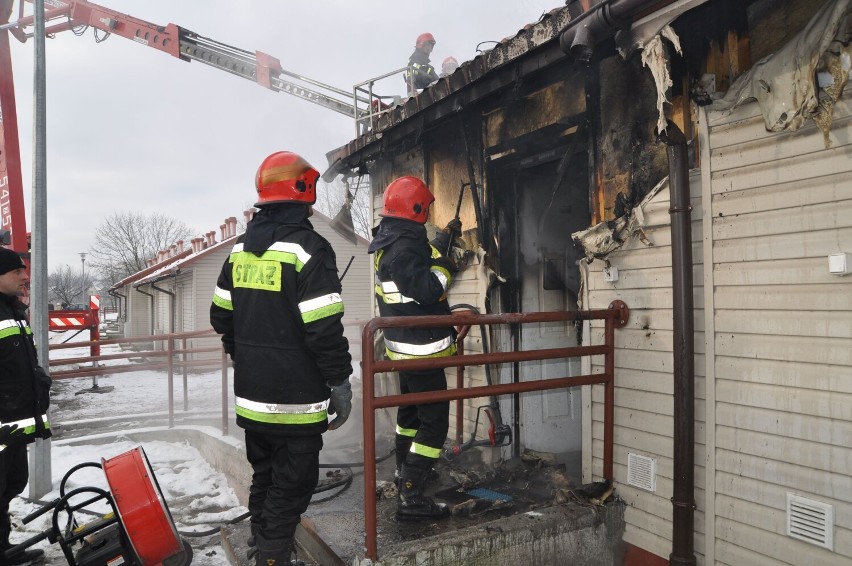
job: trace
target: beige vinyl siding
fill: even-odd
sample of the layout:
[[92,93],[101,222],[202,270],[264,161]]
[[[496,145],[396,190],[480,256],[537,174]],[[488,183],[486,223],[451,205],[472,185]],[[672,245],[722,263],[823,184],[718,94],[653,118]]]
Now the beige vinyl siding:
[[[756,104],[747,105],[726,116],[710,114],[700,140],[703,170],[691,174],[695,316],[695,552],[699,563],[736,566],[754,564],[850,564],[852,557],[852,278],[829,274],[827,255],[852,250],[852,97],[848,93],[835,109],[830,148],[824,146],[822,133],[810,122],[800,132],[768,133]],[[608,259],[620,271],[617,283],[603,282],[601,260],[586,267],[587,307],[602,308],[614,299],[624,300],[632,310],[627,327],[616,332],[616,364],[614,468],[617,491],[627,502],[625,541],[666,558],[671,553],[672,435],[672,305],[668,190],[663,190],[644,207],[650,248],[634,239]],[[788,492],[834,506],[834,552],[786,536],[786,498]],[[603,388],[595,386],[585,396],[592,408],[585,440],[593,455],[585,457],[585,479],[602,477]],[[656,494],[626,484],[628,451],[658,459]],[[601,324],[591,325],[590,342],[603,340]],[[591,359],[591,371],[602,371],[602,358]]]
[[122,290],[123,294],[127,297],[127,307],[125,327],[124,332],[126,337],[150,336],[151,331],[150,319],[151,321],[150,299],[148,296],[138,292],[132,285],[126,285]]
[[[715,508],[715,563],[733,565],[752,563],[848,565],[852,559],[852,361],[852,278],[829,274],[827,255],[852,250],[852,95],[848,93],[835,107],[830,149],[825,147],[821,131],[810,121],[800,132],[774,134],[765,131],[757,104],[746,105],[729,115],[709,115],[709,194],[711,199],[713,270],[708,276],[714,287],[714,356],[706,360],[715,377],[710,384],[715,400],[715,489],[711,500]],[[786,496],[789,492],[834,506],[834,552],[786,536]]]
[[[596,261],[585,268],[586,304],[581,308],[604,309],[616,298],[625,301],[631,310],[627,326],[616,331],[615,384],[614,477],[618,494],[627,502],[625,541],[666,558],[671,552],[673,474],[672,451],[673,405],[673,360],[671,244],[668,189],[664,188],[645,205],[645,236],[654,245],[648,246],[633,238],[620,250],[608,256],[610,264],[618,269],[619,280],[610,284],[603,279],[603,261]],[[703,321],[701,189],[701,174],[694,170],[690,176],[692,213],[692,239],[694,291],[695,363],[697,407],[703,402],[703,362],[704,358]],[[591,417],[584,432],[584,481],[599,480],[603,473],[603,386],[584,387],[584,406],[591,404]],[[704,546],[703,488],[704,484],[704,433],[703,410],[696,413],[695,476],[696,480],[695,549],[700,561]],[[656,459],[656,492],[650,492],[627,484],[628,452]],[[593,323],[584,338],[584,344],[602,344],[604,339],[603,324]],[[596,373],[603,372],[603,356],[591,358],[591,370]]]
[[194,320],[193,281],[193,277],[191,273],[181,272],[177,278],[177,295],[176,308],[178,309],[177,324],[176,332],[186,332],[194,329]]
[[205,255],[193,263],[183,268],[192,274],[192,286],[194,297],[192,314],[194,322],[193,330],[204,330],[211,329],[210,320],[210,307],[217,281],[223,265],[232,249],[235,241]]

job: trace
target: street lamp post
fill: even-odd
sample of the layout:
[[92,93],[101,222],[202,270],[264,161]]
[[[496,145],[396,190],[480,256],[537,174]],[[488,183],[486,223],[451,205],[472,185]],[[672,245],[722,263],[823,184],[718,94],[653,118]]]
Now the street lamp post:
[[85,260],[87,253],[85,252],[81,252],[79,253],[81,260],[81,289],[82,287],[81,293],[82,297],[81,304],[86,304],[86,289],[85,266]]

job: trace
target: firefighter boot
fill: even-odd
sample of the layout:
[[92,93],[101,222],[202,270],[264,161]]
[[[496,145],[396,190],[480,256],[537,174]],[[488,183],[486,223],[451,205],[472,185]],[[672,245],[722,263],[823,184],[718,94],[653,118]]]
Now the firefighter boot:
[[398,521],[430,521],[442,519],[449,516],[449,509],[446,504],[436,503],[430,498],[423,494],[423,486],[431,468],[422,469],[413,467],[408,464],[403,467],[397,504],[396,517]]
[[255,558],[255,566],[291,566],[291,556],[294,542],[292,538],[274,539],[267,539],[261,535],[256,535],[257,551]]
[[44,552],[39,549],[29,549],[23,550],[7,558],[4,553],[13,546],[9,540],[11,529],[10,521],[8,515],[4,518],[0,518],[0,566],[13,565],[23,565],[33,563],[40,563],[44,557]]

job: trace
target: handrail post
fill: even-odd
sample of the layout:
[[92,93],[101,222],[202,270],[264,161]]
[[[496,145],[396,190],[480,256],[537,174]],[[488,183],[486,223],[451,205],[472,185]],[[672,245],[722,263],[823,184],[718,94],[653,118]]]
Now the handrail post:
[[605,322],[605,343],[607,350],[605,357],[605,367],[604,371],[606,378],[604,385],[604,409],[603,474],[605,479],[613,480],[613,450],[614,428],[614,334],[615,322],[608,318]]
[[174,340],[172,335],[167,335],[167,360],[168,382],[168,402],[169,428],[174,428],[174,394],[173,390],[174,366],[173,354],[174,350]]
[[182,340],[182,356],[181,354],[182,364],[183,392],[184,410],[185,412],[189,410],[188,405],[188,382],[187,359],[187,338],[183,337]]
[[374,366],[374,327],[371,321],[365,325],[362,337],[363,427],[364,444],[363,449],[364,456],[365,516],[366,538],[365,545],[367,558],[377,560],[377,517],[375,484],[376,486],[375,419],[373,400],[375,393]]
[[225,437],[228,433],[228,357],[223,347],[221,354],[222,365],[221,378],[221,383],[222,417],[222,433]]

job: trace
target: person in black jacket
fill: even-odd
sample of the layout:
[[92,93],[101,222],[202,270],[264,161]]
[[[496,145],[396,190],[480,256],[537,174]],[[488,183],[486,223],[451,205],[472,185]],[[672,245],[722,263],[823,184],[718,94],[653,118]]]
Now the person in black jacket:
[[[210,314],[212,326],[222,337],[223,346],[233,361],[236,421],[245,431],[246,453],[254,471],[249,496],[253,553],[258,565],[290,564],[295,529],[308,505],[319,478],[319,455],[324,431],[338,428],[347,420],[351,407],[351,358],[341,322],[344,310],[334,251],[328,242],[314,230],[308,219],[315,201],[318,172],[296,153],[284,151],[272,154],[262,162],[256,176],[259,210],[237,241],[218,278]],[[337,413],[336,418],[329,424],[326,415]]]
[[404,74],[406,82],[408,86],[408,96],[413,96],[417,94],[417,90],[426,88],[439,79],[439,78],[433,67],[430,63],[430,55],[436,43],[434,36],[430,33],[422,33],[417,37],[415,49],[409,59],[408,66]]
[[[434,198],[425,183],[417,177],[405,176],[392,181],[384,192],[382,218],[375,231],[368,253],[375,253],[374,266],[376,274],[376,301],[381,316],[451,315],[446,295],[455,269],[446,255],[452,235],[461,228],[458,220],[430,244],[424,225]],[[445,504],[437,504],[423,493],[424,485],[439,457],[448,432],[449,402],[399,407],[397,414],[396,448],[399,495],[396,515],[399,520],[432,520],[446,517],[449,513]],[[386,355],[393,360],[441,357],[456,353],[455,332],[449,319],[447,326],[438,328],[384,328]],[[444,369],[398,372],[401,393],[445,390],[447,386]]]
[[24,262],[16,252],[0,246],[0,422],[0,530],[0,565],[23,564],[42,558],[43,550],[26,550],[6,559],[5,552],[12,546],[9,540],[11,529],[9,510],[11,500],[22,492],[28,481],[27,445],[36,439],[50,437],[50,428],[45,414],[48,407],[51,381],[38,362],[30,328],[26,319],[26,306],[19,299],[25,292],[29,279]]

